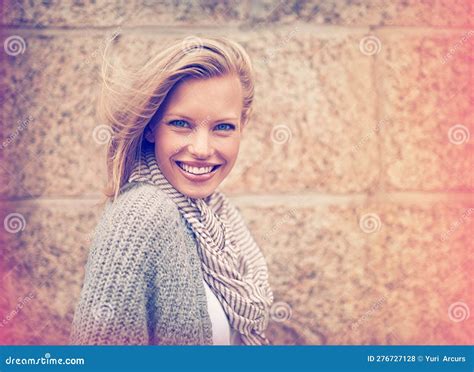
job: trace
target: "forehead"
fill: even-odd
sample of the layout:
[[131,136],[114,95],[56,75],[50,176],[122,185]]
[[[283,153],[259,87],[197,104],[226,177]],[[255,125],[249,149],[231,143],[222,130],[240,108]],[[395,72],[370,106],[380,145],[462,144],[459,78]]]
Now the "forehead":
[[236,75],[225,75],[206,79],[190,78],[186,79],[178,83],[173,89],[167,103],[166,113],[177,111],[188,116],[193,117],[209,116],[212,117],[221,115],[223,111],[232,113],[237,116],[240,116],[243,104],[243,95],[240,81]]

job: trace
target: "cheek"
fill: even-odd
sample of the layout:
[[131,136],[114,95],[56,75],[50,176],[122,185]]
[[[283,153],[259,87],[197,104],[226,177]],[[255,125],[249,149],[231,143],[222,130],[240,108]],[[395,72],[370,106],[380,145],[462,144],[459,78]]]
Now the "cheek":
[[182,140],[176,134],[166,130],[158,130],[156,134],[155,141],[157,157],[162,161],[163,161],[172,157],[178,152],[182,146]]
[[235,161],[239,152],[240,142],[240,137],[235,137],[237,138],[230,138],[225,141],[224,140],[222,144],[220,147],[220,151],[219,151],[228,163],[233,164]]

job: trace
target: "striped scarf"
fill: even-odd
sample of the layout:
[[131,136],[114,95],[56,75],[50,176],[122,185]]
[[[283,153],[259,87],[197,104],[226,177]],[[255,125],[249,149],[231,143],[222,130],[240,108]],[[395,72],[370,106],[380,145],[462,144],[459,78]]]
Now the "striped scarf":
[[175,189],[162,174],[156,161],[153,147],[146,147],[142,152],[139,161],[135,164],[128,181],[148,182],[157,186],[167,194],[176,204],[181,214],[190,225],[196,237],[198,250],[204,279],[220,302],[229,320],[231,326],[240,333],[242,341],[245,345],[267,345],[271,344],[264,334],[268,324],[270,308],[273,302],[273,294],[268,282],[268,273],[265,260],[259,248],[253,239],[242,218],[237,210],[222,193],[216,191],[205,199],[193,199],[184,195]]

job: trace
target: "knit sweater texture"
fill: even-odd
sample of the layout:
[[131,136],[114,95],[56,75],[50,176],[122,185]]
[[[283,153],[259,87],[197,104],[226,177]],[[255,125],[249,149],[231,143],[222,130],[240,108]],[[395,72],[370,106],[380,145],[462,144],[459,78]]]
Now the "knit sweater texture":
[[179,212],[175,203],[159,188],[146,183],[134,182],[125,185],[116,201],[107,203],[96,227],[85,269],[85,277],[79,301],[76,307],[69,342],[78,345],[212,345],[212,326],[207,307],[207,300],[202,276],[201,265],[193,233],[189,225]]

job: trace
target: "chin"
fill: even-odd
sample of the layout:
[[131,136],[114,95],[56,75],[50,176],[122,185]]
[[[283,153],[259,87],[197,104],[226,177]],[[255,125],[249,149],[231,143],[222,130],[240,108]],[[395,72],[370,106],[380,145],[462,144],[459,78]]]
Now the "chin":
[[201,199],[205,198],[209,196],[216,190],[217,186],[218,185],[198,185],[182,184],[180,188],[175,188],[184,195],[191,198],[196,199]]
[[215,191],[213,190],[208,192],[202,191],[189,191],[183,190],[182,193],[187,196],[194,199],[202,199],[207,197],[213,193]]

